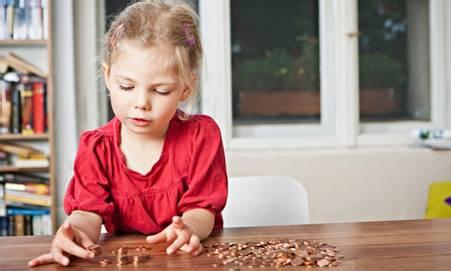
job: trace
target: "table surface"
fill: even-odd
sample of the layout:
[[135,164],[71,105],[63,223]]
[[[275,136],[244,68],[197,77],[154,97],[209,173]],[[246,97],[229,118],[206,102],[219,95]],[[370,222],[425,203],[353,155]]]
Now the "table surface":
[[[215,231],[203,244],[207,245],[227,241],[243,242],[254,241],[265,241],[283,239],[315,240],[337,246],[341,255],[345,256],[343,262],[337,267],[322,268],[318,267],[303,269],[316,270],[420,270],[451,270],[451,219],[437,219],[433,220],[413,220],[370,222],[327,224],[319,224],[242,228],[232,228]],[[115,269],[126,270],[146,269],[159,270],[169,269],[190,270],[233,270],[228,266],[213,267],[214,263],[222,263],[219,259],[205,254],[195,257],[181,253],[170,256],[165,255],[165,244],[152,246],[147,253],[151,255],[151,260],[138,266],[131,264],[118,267],[114,263],[102,268],[99,263],[101,257],[91,260],[85,260],[73,257],[68,267],[63,267],[57,264],[50,264],[34,268],[31,270],[60,270],[64,269],[103,270]],[[27,269],[27,262],[32,258],[48,251],[53,236],[24,236],[22,237],[0,237],[0,270],[22,270]],[[144,235],[117,235],[103,234],[99,243],[106,252],[123,245],[133,247],[146,245]],[[276,270],[293,270],[295,267],[283,267]],[[239,270],[247,270],[246,267]],[[270,270],[270,267],[262,270]]]

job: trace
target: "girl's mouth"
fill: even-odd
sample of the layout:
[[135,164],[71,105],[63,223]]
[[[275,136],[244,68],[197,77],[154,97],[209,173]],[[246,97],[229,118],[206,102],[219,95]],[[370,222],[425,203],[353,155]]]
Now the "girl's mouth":
[[137,126],[147,126],[151,121],[146,119],[138,118],[131,118],[132,123]]

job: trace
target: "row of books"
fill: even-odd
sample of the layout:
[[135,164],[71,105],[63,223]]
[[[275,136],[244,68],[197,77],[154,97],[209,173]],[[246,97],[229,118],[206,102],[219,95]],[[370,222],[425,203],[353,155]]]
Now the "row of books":
[[2,236],[23,235],[39,235],[52,233],[50,212],[51,200],[48,177],[43,175],[29,174],[14,174],[8,173],[6,174],[0,174],[0,233]]
[[41,76],[46,76],[45,72],[27,62],[11,52],[8,56],[0,58],[0,71],[1,75],[0,82],[0,134],[23,134],[27,135],[34,134],[42,134],[46,132],[47,128],[47,87],[46,78]]
[[45,168],[49,166],[49,161],[47,156],[44,152],[29,145],[22,144],[16,143],[7,142],[5,143],[0,143],[0,166],[13,166],[19,168]]
[[49,209],[33,209],[11,208],[7,208],[7,216],[0,216],[0,236],[11,236],[34,235],[48,235],[52,234],[51,221],[50,213]]
[[0,175],[0,200],[4,200],[3,212],[0,207],[0,215],[5,212],[5,206],[26,207],[51,207],[51,199],[49,185],[47,176],[32,174],[22,174],[5,173]]
[[15,39],[19,40],[30,39],[48,39],[48,6],[47,0],[0,0],[0,39]]

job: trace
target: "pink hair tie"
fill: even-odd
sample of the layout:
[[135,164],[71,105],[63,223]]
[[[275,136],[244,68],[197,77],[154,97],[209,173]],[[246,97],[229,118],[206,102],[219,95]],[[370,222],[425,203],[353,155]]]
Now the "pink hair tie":
[[110,40],[110,44],[111,48],[115,48],[117,44],[117,42],[119,38],[122,33],[124,26],[123,24],[120,24],[115,30]]
[[187,23],[183,23],[183,24],[182,28],[185,36],[185,43],[190,47],[194,47],[195,45],[195,38],[193,34],[191,34]]

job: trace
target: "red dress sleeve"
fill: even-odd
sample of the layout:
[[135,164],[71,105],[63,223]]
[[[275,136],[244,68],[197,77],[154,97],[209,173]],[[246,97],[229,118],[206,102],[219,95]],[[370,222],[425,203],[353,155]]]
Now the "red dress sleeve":
[[74,165],[74,174],[67,188],[64,200],[64,206],[65,212],[69,215],[76,210],[89,211],[97,214],[102,217],[103,222],[109,232],[114,231],[114,226],[112,222],[112,216],[115,208],[110,196],[109,187],[109,183],[106,172],[105,165],[105,156],[108,151],[103,137],[99,132],[92,131],[84,133],[81,137]]
[[188,174],[187,183],[188,189],[183,195],[178,206],[181,213],[194,208],[202,208],[211,211],[215,216],[215,228],[222,227],[222,219],[221,212],[225,206],[227,195],[227,177],[224,151],[219,128],[212,118],[205,116],[200,116],[194,121],[192,135],[191,139],[193,143],[192,148],[192,154]]

